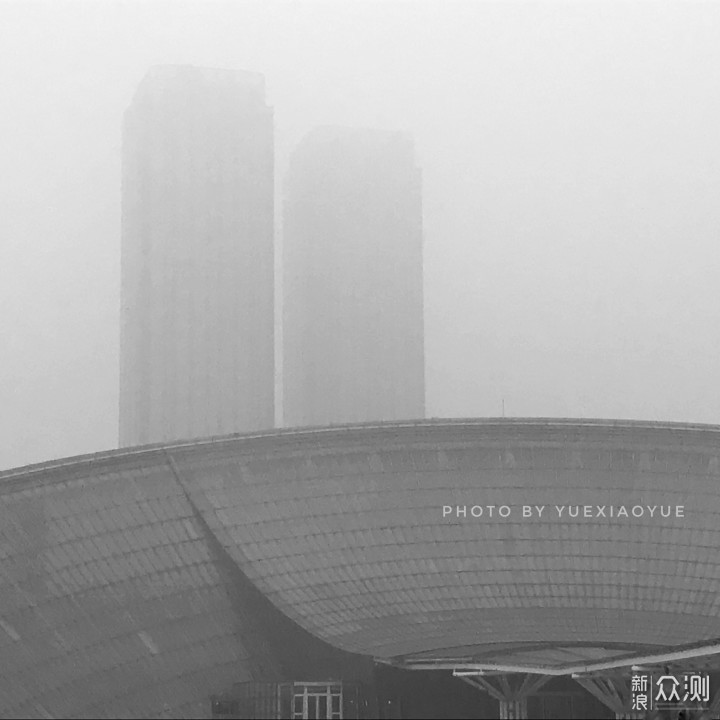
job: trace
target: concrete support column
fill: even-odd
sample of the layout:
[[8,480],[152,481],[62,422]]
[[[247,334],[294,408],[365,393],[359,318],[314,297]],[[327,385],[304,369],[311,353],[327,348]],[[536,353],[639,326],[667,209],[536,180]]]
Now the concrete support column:
[[527,702],[526,698],[518,700],[503,700],[499,701],[499,720],[527,720]]
[[463,676],[459,678],[474,687],[488,694],[499,702],[499,720],[527,720],[527,697],[535,692],[551,678],[533,674],[500,675],[484,676],[479,674],[471,676]]

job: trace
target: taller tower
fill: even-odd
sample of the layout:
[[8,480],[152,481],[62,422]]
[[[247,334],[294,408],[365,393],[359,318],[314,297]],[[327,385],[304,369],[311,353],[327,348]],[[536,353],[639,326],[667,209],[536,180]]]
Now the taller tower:
[[283,364],[284,426],[294,426],[424,418],[424,361],[421,173],[415,163],[412,140],[402,133],[363,129],[324,127],[311,132],[300,144],[291,159],[285,194],[283,264]]
[[264,429],[274,425],[273,214],[273,117],[265,101],[263,76],[255,73],[179,66],[159,66],[149,70],[124,117],[122,151],[122,264],[120,368],[120,446]]

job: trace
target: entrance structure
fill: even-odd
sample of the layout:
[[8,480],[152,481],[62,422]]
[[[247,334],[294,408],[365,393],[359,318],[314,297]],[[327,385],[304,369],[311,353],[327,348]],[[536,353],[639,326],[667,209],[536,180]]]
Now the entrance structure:
[[[630,717],[628,682],[638,672],[717,672],[720,651],[720,427],[636,422],[501,419],[429,421],[289,430],[129,449],[22,468],[0,474],[0,717],[112,717],[209,716],[210,700],[242,682],[328,681],[372,685],[378,673],[435,672],[498,702],[489,712],[509,718],[530,715],[529,705],[559,676],[606,707],[608,716]],[[716,695],[704,704],[708,716],[718,709]]]

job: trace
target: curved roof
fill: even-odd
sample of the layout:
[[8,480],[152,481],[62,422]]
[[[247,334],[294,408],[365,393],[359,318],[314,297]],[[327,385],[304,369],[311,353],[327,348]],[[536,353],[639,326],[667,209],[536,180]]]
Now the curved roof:
[[[153,692],[176,712],[207,695],[208,684],[237,681],[235,667],[250,643],[224,586],[215,543],[278,609],[308,631],[338,648],[409,666],[499,665],[557,672],[644,655],[650,657],[711,645],[720,635],[720,427],[637,422],[497,419],[412,422],[280,431],[118,451],[0,472],[0,676],[0,715],[23,710],[41,715],[53,703],[79,714],[92,709],[117,714],[122,671],[112,686],[94,690],[95,703],[67,700],[67,689],[120,668],[128,679],[139,662],[154,673]],[[522,506],[545,506],[543,517],[523,517]],[[499,518],[498,506],[509,506],[510,515]],[[581,506],[579,517],[569,517],[570,507]]]

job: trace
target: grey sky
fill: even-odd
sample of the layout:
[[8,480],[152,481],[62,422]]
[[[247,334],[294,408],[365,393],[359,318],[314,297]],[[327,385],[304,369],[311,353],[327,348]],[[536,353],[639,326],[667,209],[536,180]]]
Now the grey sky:
[[282,180],[289,151],[306,131],[318,124],[335,123],[396,128],[413,132],[425,186],[427,403],[429,416],[499,416],[504,398],[507,415],[605,417],[720,422],[720,281],[720,8],[716,3],[344,3],[53,3],[0,3],[0,412],[0,468],[115,447],[117,428],[119,266],[119,147],[121,115],[145,70],[154,63],[182,63],[250,69],[266,75],[269,103],[275,107],[278,180]]

